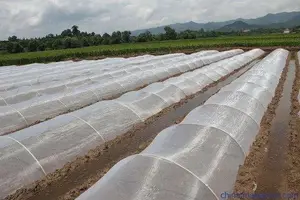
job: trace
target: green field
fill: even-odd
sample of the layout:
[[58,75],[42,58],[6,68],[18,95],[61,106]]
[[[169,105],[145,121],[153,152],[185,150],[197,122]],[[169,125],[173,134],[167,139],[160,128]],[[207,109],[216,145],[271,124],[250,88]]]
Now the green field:
[[101,56],[118,56],[148,53],[166,53],[181,50],[193,50],[209,48],[236,47],[299,47],[300,50],[300,34],[274,34],[272,35],[246,36],[223,37],[188,40],[180,40],[156,42],[109,45],[105,45],[82,48],[45,51],[41,52],[34,52],[14,54],[0,54],[0,66],[9,65],[18,65],[39,62],[51,62],[64,60],[72,58],[83,58]]

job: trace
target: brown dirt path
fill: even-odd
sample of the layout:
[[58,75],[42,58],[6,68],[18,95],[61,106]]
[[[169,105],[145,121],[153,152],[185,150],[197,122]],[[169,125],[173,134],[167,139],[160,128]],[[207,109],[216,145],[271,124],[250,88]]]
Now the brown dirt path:
[[48,175],[45,179],[38,181],[27,187],[19,190],[15,193],[7,197],[6,200],[41,200],[74,199],[100,179],[112,166],[122,159],[129,156],[140,152],[149,145],[149,144],[160,131],[176,123],[178,123],[193,109],[201,105],[211,96],[220,90],[221,88],[230,83],[250,68],[253,65],[249,65],[239,69],[215,83],[211,84],[206,88],[196,94],[189,97],[177,104],[171,107],[166,109],[157,115],[136,127],[131,131],[120,137],[110,142],[106,143],[105,147],[100,146],[95,149],[90,151],[86,156],[78,158],[74,161],[69,163],[62,168],[53,173]]

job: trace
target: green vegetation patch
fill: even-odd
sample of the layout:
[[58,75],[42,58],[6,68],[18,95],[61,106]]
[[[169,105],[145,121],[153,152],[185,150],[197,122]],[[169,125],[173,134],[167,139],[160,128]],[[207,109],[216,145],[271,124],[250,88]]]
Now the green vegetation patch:
[[130,43],[110,45],[92,46],[88,47],[67,49],[44,51],[8,54],[0,54],[0,66],[11,65],[19,65],[33,63],[55,62],[71,58],[82,58],[102,56],[123,56],[135,54],[152,53],[166,53],[179,50],[191,50],[209,48],[236,47],[291,47],[300,46],[300,34],[289,34],[285,35],[281,34],[272,34],[268,35],[242,36],[231,36],[199,39],[187,40],[179,40],[157,41],[141,43]]

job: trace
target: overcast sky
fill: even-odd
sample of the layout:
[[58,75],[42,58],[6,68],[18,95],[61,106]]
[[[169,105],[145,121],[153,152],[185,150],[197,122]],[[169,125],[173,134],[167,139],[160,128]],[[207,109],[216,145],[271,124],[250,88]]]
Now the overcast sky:
[[172,23],[193,21],[198,22],[220,21],[238,18],[253,18],[262,16],[268,13],[275,13],[279,12],[300,10],[300,0],[0,0],[0,39],[7,39],[8,36],[15,35],[19,37],[29,37],[42,36],[51,33],[59,33],[63,30],[70,27],[75,24],[78,25],[80,30],[99,33],[110,32],[117,30],[133,30],[158,26]]

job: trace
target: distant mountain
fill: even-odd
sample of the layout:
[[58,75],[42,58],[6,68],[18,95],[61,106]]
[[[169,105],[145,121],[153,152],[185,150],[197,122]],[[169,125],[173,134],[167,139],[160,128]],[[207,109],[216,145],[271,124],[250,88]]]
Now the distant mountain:
[[[292,28],[298,26],[300,26],[300,14],[284,22],[280,22],[280,20],[277,20],[278,23],[261,24],[261,21],[256,21],[256,22],[260,23],[260,24],[249,24],[243,21],[250,21],[255,22],[254,20],[235,21],[234,23],[226,25],[221,28],[217,29],[217,31],[224,32],[236,31],[251,30],[259,28]],[[270,19],[265,19],[265,21],[270,21]]]
[[261,25],[265,25],[274,24],[284,23],[300,15],[300,12],[281,12],[283,13],[271,14],[267,14],[266,16],[257,18],[255,19],[243,19],[241,20],[249,24]]
[[[190,30],[200,30],[202,28],[201,25],[192,21],[185,23],[178,23],[169,25],[165,25],[168,26],[169,26],[174,29],[178,32],[184,31],[189,29]],[[153,34],[158,34],[166,32],[164,30],[164,28],[165,26],[160,26],[160,27],[145,29],[140,30],[132,31],[132,35],[138,35],[147,31],[149,31]]]
[[287,25],[290,27],[300,26],[300,14],[296,16],[290,20],[285,23]]
[[250,30],[255,29],[261,27],[257,25],[251,25],[246,23],[242,21],[235,21],[234,23],[227,25],[226,25],[219,29],[217,29],[217,31],[224,32],[237,31]]
[[298,26],[300,26],[300,14],[287,21],[283,23],[278,23],[270,24],[269,27],[274,28],[290,28]]
[[[268,14],[265,16],[253,19],[244,19],[240,18],[238,19],[221,22],[198,23],[192,21],[185,23],[179,23],[167,25],[174,29],[178,32],[183,31],[188,29],[191,30],[199,30],[203,28],[205,30],[210,30],[225,29],[227,25],[230,25],[229,28],[237,28],[240,26],[245,28],[247,23],[251,29],[255,27],[260,27],[273,28],[282,27],[287,28],[299,25],[300,21],[300,12],[281,12],[283,13],[272,14]],[[150,31],[151,33],[156,34],[164,33],[164,25],[159,27],[132,31],[132,35],[138,35],[146,31]],[[233,23],[238,22],[237,25]],[[240,23],[244,22],[245,24]]]

